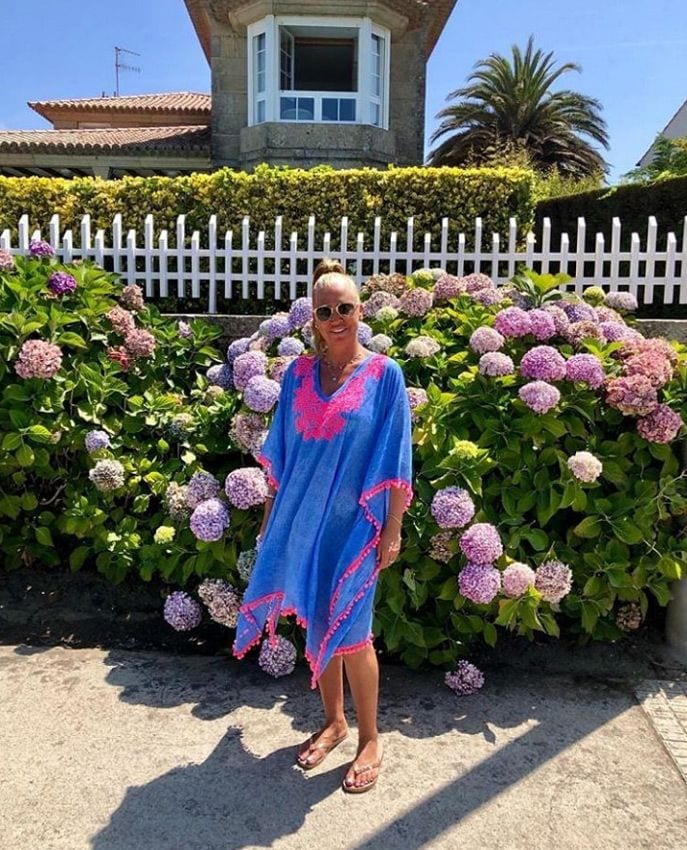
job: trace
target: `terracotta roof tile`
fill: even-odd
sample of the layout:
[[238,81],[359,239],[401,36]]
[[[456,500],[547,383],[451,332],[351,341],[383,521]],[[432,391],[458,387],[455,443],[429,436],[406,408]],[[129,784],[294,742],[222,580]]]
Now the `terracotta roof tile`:
[[65,130],[22,130],[0,131],[0,151],[11,153],[82,153],[115,152],[127,154],[159,154],[195,153],[210,156],[210,132],[207,126],[177,126],[172,127],[121,128]]
[[145,112],[168,113],[190,112],[194,113],[211,111],[211,95],[207,93],[191,92],[172,92],[125,96],[39,101],[32,101],[27,104],[41,115],[58,111],[80,111],[97,112],[101,111],[114,112]]

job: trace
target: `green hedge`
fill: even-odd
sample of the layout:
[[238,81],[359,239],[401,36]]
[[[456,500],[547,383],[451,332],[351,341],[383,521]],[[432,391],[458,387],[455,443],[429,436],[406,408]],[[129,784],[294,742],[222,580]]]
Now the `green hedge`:
[[587,225],[587,248],[592,251],[596,232],[602,232],[610,245],[612,222],[613,217],[620,218],[622,226],[621,250],[629,250],[632,231],[639,233],[643,246],[646,242],[648,218],[653,215],[657,218],[659,247],[663,250],[668,232],[675,232],[681,244],[685,216],[687,212],[687,176],[644,185],[626,185],[574,195],[543,200],[536,205],[536,221],[535,232],[540,236],[544,217],[550,218],[552,226],[552,246],[558,247],[561,233],[567,232],[573,241],[576,235],[578,217],[584,217]]
[[224,169],[211,173],[176,177],[124,178],[113,182],[96,179],[16,178],[0,177],[0,230],[10,228],[14,234],[21,214],[29,213],[32,226],[46,230],[52,214],[59,213],[62,228],[72,228],[77,239],[82,215],[91,214],[93,227],[110,229],[114,214],[121,213],[125,230],[133,228],[141,232],[146,214],[155,215],[156,232],[165,227],[173,240],[177,215],[186,213],[188,232],[206,230],[210,215],[216,214],[219,234],[228,229],[240,232],[243,216],[250,215],[252,230],[265,229],[268,244],[277,214],[282,216],[285,237],[296,229],[301,239],[305,236],[309,214],[315,214],[318,243],[327,230],[332,233],[332,250],[337,248],[342,215],[350,217],[349,246],[359,230],[371,236],[376,215],[382,217],[383,239],[388,242],[390,231],[399,231],[399,245],[404,245],[408,216],[414,216],[417,234],[431,229],[437,242],[442,217],[450,218],[452,239],[461,231],[472,234],[476,217],[483,217],[484,233],[507,232],[509,216],[515,216],[525,229],[533,223],[533,174],[522,168],[455,169],[451,168],[391,168],[384,171],[365,169],[336,171],[327,167],[306,170],[260,166],[251,174]]

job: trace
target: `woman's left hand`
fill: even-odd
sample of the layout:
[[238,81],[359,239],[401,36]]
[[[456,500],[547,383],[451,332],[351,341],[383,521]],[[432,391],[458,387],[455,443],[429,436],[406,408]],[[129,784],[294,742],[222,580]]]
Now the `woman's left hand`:
[[399,555],[401,546],[401,537],[400,528],[396,522],[393,522],[383,528],[377,548],[377,560],[380,569],[384,569],[392,564]]

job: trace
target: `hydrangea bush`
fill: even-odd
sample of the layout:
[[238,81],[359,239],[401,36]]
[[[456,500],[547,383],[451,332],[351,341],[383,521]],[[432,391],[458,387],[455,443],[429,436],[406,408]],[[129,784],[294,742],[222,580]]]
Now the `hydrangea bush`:
[[[461,695],[481,687],[481,674],[461,659],[480,638],[493,647],[501,630],[613,640],[642,625],[651,597],[666,605],[670,581],[681,576],[684,558],[679,522],[687,510],[687,490],[678,450],[687,393],[687,358],[684,346],[642,337],[632,325],[633,297],[596,288],[582,298],[561,291],[565,279],[526,272],[499,288],[483,273],[457,278],[438,269],[422,269],[409,278],[399,274],[374,276],[362,287],[365,315],[360,342],[397,360],[405,372],[413,420],[415,500],[404,523],[404,545],[398,562],[380,574],[374,629],[382,645],[412,667],[428,663],[452,670],[446,683]],[[157,572],[174,588],[163,613],[171,627],[186,631],[203,620],[193,588],[212,619],[231,628],[252,569],[267,481],[257,461],[289,362],[313,345],[310,299],[300,297],[287,312],[267,318],[252,336],[232,342],[223,358],[211,343],[218,332],[201,322],[170,323],[145,303],[141,291],[90,265],[60,266],[47,251],[1,266],[0,342],[1,346],[0,461],[6,486],[0,501],[5,562],[10,569],[35,559],[52,566],[67,556],[73,570],[92,563],[115,582],[131,573],[149,581]],[[281,623],[279,640],[263,643],[260,665],[274,676],[290,671],[301,643],[295,624]]]

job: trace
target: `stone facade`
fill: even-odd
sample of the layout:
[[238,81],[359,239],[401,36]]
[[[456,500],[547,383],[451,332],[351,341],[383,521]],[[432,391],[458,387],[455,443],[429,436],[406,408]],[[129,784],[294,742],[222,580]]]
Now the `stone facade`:
[[[441,0],[433,4],[414,0],[337,0],[327,3],[316,0],[302,0],[298,4],[286,0],[185,0],[211,67],[212,83],[212,166],[250,169],[261,162],[307,167],[327,163],[339,168],[365,166],[384,167],[391,163],[401,166],[422,164],[423,156],[426,62],[456,0]],[[248,26],[268,15],[296,15],[312,18],[339,16],[366,17],[390,31],[389,128],[385,129],[365,124],[343,124],[267,122],[248,127]]]

